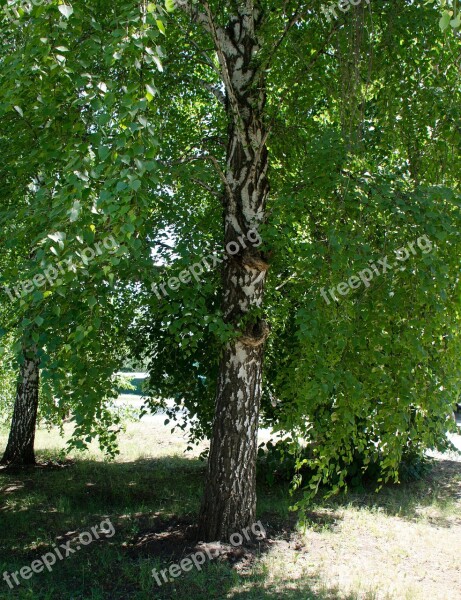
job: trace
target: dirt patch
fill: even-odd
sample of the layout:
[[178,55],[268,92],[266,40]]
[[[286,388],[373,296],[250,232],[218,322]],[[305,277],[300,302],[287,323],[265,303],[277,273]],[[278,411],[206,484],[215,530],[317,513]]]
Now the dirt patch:
[[[274,545],[278,544],[279,540],[269,537],[259,540],[246,541],[241,545],[235,546],[229,543],[217,542],[209,543],[197,542],[197,528],[195,523],[192,519],[176,518],[167,519],[158,518],[155,524],[149,528],[141,531],[130,541],[124,544],[125,549],[129,556],[133,558],[137,556],[153,556],[160,557],[165,564],[172,563],[179,563],[182,559],[199,552],[204,553],[212,561],[229,563],[241,574],[249,572],[259,557],[271,550]],[[291,536],[289,532],[285,530],[273,530],[274,534]]]

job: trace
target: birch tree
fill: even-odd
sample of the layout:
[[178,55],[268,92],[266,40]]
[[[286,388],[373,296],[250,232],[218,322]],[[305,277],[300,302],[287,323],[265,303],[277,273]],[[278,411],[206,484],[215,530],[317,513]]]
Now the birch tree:
[[142,3],[121,1],[106,6],[97,2],[84,5],[33,4],[21,8],[12,21],[9,11],[0,12],[1,30],[0,146],[4,160],[1,170],[0,217],[2,303],[9,306],[3,313],[0,334],[9,334],[15,341],[13,348],[21,365],[9,442],[3,462],[34,463],[33,446],[38,400],[39,374],[64,412],[71,406],[75,417],[74,441],[82,448],[91,437],[98,436],[104,447],[113,453],[115,436],[111,414],[104,403],[118,394],[113,374],[123,361],[123,339],[134,309],[132,289],[138,278],[132,260],[143,266],[150,258],[150,245],[146,229],[155,234],[152,222],[147,225],[147,216],[155,214],[155,205],[151,200],[154,144],[152,79],[162,66],[153,45],[164,34],[163,7],[156,11]]
[[[414,224],[410,213],[389,233],[385,200],[366,221],[362,194],[382,198],[381,186],[397,177],[404,188],[419,186],[417,145],[421,143],[432,157],[449,147],[438,134],[431,142],[425,137],[432,114],[425,109],[433,86],[419,87],[411,56],[429,44],[424,63],[428,78],[434,74],[433,61],[449,65],[450,51],[445,52],[439,33],[436,8],[420,9],[403,0],[396,5],[362,3],[337,12],[337,18],[326,20],[320,2],[310,3],[234,1],[229,3],[176,1],[170,45],[166,40],[166,67],[159,98],[164,117],[164,182],[172,186],[164,196],[165,220],[185,238],[175,249],[185,262],[189,247],[196,256],[197,239],[211,236],[217,241],[222,208],[223,229],[219,245],[233,244],[241,249],[221,264],[220,310],[213,285],[203,277],[193,299],[188,285],[170,299],[150,300],[152,324],[145,323],[145,333],[156,338],[153,374],[190,392],[182,371],[175,376],[172,371],[188,364],[198,380],[196,365],[215,364],[206,352],[218,351],[214,411],[205,490],[199,520],[200,539],[224,539],[254,522],[256,507],[255,469],[262,394],[265,388],[266,412],[276,427],[301,432],[305,439],[328,427],[334,434],[325,436],[328,455],[313,459],[313,487],[348,476],[343,463],[353,462],[353,445],[364,448],[358,384],[344,396],[345,416],[331,418],[337,395],[335,376],[344,377],[330,362],[311,374],[306,363],[313,349],[307,324],[323,323],[318,333],[343,340],[343,327],[313,295],[324,268],[335,278],[356,261],[370,261],[371,248],[384,253],[388,237],[423,231],[418,217]],[[418,117],[390,124],[410,90],[418,91]],[[402,454],[402,439],[418,437],[411,426],[383,461],[383,469],[395,472]],[[400,71],[373,57],[403,47],[405,71],[400,83]],[[208,419],[208,407],[200,408],[200,388],[208,394],[213,369],[205,369],[207,384],[194,390],[197,400],[190,409]],[[264,233],[262,247],[242,247],[241,240],[252,227]],[[403,321],[426,302],[421,278],[421,293],[402,312]],[[438,437],[442,432],[447,404],[434,403]],[[391,440],[393,424],[387,415],[381,440]],[[398,415],[406,423],[415,406],[409,401]],[[437,183],[429,159],[424,185]],[[399,128],[411,128],[405,145],[394,132]],[[304,347],[292,365],[286,348],[295,348]],[[343,199],[355,189],[348,220]],[[263,365],[269,342],[269,373],[263,382]],[[408,41],[411,51],[400,41],[413,33],[418,22],[418,37]],[[344,223],[346,238],[334,241],[339,223]],[[367,189],[369,170],[376,174],[376,188]],[[363,319],[361,300],[357,300],[357,328]],[[363,215],[363,231],[356,223],[355,208]],[[271,341],[269,322],[276,325],[278,337]],[[410,184],[405,173],[405,159],[411,164]],[[350,246],[360,248],[352,256],[341,249]],[[416,206],[420,198],[415,192],[407,206]],[[425,443],[433,444],[435,437],[426,430]],[[345,410],[350,399],[356,399],[353,412]],[[433,264],[442,279],[442,261]],[[347,439],[340,434],[350,420]],[[332,345],[331,352],[337,359],[340,349]],[[205,316],[204,304],[216,317]],[[376,128],[381,133],[379,142],[373,135]],[[271,284],[269,262],[275,270]],[[375,375],[373,385],[383,393]],[[434,228],[442,227],[433,214]],[[366,448],[375,447],[370,435]],[[321,384],[312,385],[320,372]],[[433,302],[440,301],[434,287]],[[332,458],[341,447],[341,458]],[[434,322],[435,331],[445,326]],[[447,185],[455,184],[449,175]]]
[[[255,522],[257,436],[262,385],[262,374],[265,345],[269,332],[268,324],[261,313],[268,267],[267,259],[259,248],[242,248],[241,240],[252,229],[259,229],[266,219],[266,209],[269,192],[268,170],[269,156],[267,145],[268,127],[265,110],[266,101],[265,64],[262,50],[281,41],[266,32],[269,5],[251,0],[231,3],[225,7],[206,2],[195,3],[184,0],[178,0],[175,5],[198,27],[206,32],[214,49],[227,120],[226,157],[222,168],[218,168],[223,188],[224,246],[235,245],[240,251],[225,262],[222,272],[223,297],[222,308],[224,321],[240,332],[224,346],[220,361],[216,392],[215,413],[204,496],[199,521],[199,536],[205,540],[222,539]],[[301,15],[296,12],[285,27],[285,34]]]

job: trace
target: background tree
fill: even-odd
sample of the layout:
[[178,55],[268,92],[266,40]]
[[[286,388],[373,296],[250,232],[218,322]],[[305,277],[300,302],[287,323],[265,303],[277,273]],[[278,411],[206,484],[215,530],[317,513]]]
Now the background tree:
[[[85,7],[48,5],[34,6],[29,14],[22,14],[17,24],[4,17],[2,56],[2,89],[0,118],[3,124],[1,143],[7,160],[2,171],[2,221],[3,253],[16,259],[6,263],[2,277],[11,306],[4,330],[14,333],[17,343],[14,350],[21,352],[24,338],[31,339],[39,354],[43,382],[59,405],[56,410],[66,412],[71,405],[77,422],[74,441],[83,446],[96,433],[105,446],[113,450],[115,433],[107,429],[115,417],[103,405],[118,394],[113,374],[123,361],[123,338],[137,304],[132,300],[138,273],[131,271],[135,258],[143,268],[151,256],[146,231],[155,209],[149,197],[155,170],[151,103],[155,90],[150,76],[162,67],[156,52],[150,46],[164,31],[161,13],[133,2],[120,2],[104,8],[98,2]],[[31,285],[35,277],[42,278],[42,285]],[[12,427],[13,438],[24,428]],[[50,272],[50,279],[43,284],[45,272]],[[117,283],[130,272],[123,285]],[[32,346],[24,347],[28,358]],[[27,282],[31,290],[21,290]]]

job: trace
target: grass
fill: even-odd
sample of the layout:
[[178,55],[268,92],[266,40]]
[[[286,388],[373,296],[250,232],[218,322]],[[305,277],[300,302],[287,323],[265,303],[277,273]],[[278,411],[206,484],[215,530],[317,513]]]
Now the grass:
[[[88,454],[74,454],[65,465],[13,472],[0,471],[0,573],[17,571],[51,550],[54,543],[64,543],[109,518],[116,529],[113,537],[96,541],[56,564],[51,572],[37,574],[12,590],[0,579],[0,599],[75,600],[220,599],[247,600],[384,600],[461,599],[459,560],[461,553],[461,463],[451,459],[438,460],[433,470],[424,481],[386,488],[379,496],[369,490],[335,499],[311,508],[306,531],[298,529],[296,515],[290,512],[286,486],[269,487],[262,480],[259,484],[258,515],[268,532],[269,543],[238,556],[231,553],[206,564],[201,571],[195,569],[159,588],[150,574],[153,569],[165,569],[172,562],[178,562],[191,548],[183,532],[195,522],[202,490],[204,464],[197,457],[201,448],[193,454],[184,455],[185,441],[181,434],[172,434],[157,421],[129,424],[121,439],[121,454],[116,462],[107,462],[94,446]],[[39,460],[57,459],[64,444],[57,432],[40,430],[37,437]],[[7,439],[0,431],[0,450]]]

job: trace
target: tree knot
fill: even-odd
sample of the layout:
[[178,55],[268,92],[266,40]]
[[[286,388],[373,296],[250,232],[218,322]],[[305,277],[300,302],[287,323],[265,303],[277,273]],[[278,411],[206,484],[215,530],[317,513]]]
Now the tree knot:
[[242,255],[242,266],[262,272],[269,270],[269,264],[266,262],[261,254],[253,254],[247,251]]
[[253,348],[257,348],[263,345],[266,341],[270,334],[270,326],[265,320],[261,319],[252,325],[247,328],[244,334],[239,340],[243,345]]

